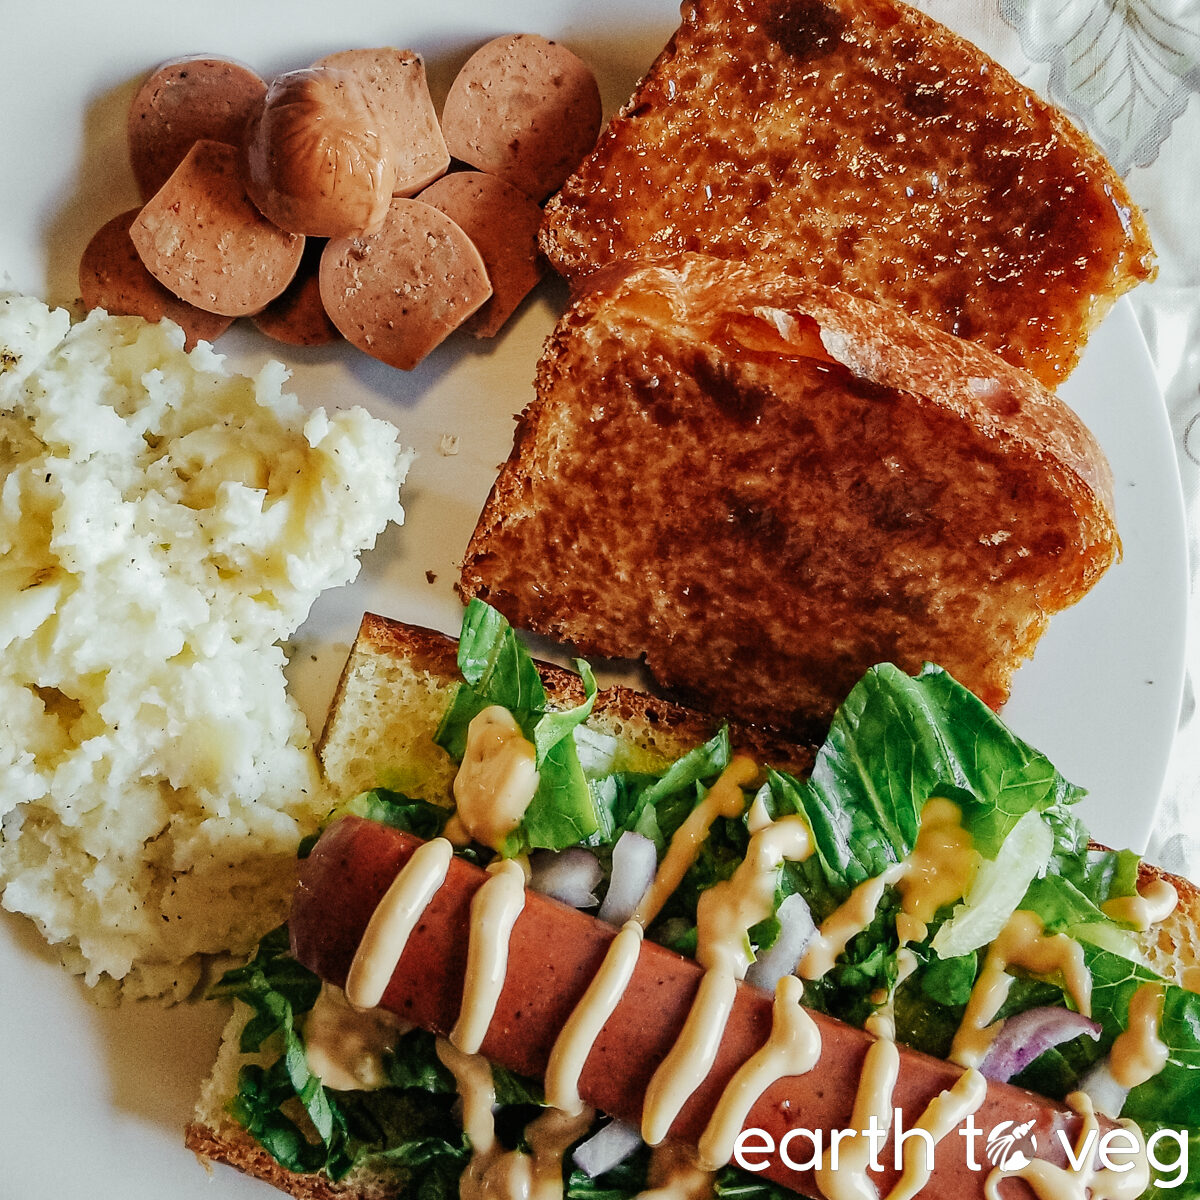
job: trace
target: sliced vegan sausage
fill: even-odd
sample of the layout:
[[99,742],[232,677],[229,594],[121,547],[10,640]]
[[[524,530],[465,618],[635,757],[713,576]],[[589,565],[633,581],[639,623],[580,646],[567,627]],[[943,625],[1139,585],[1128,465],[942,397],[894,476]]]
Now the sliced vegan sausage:
[[259,115],[251,121],[243,144],[242,171],[247,193],[263,215],[281,228],[293,233],[323,237],[338,237],[377,232],[386,217],[397,173],[378,98],[355,72],[318,66],[284,73],[272,79]]
[[136,315],[154,323],[166,317],[184,330],[186,348],[190,350],[201,340],[212,342],[232,324],[233,318],[204,311],[180,299],[169,291],[146,270],[130,238],[130,228],[140,209],[134,208],[122,213],[105,223],[90,240],[82,255],[79,272],[80,295],[85,309],[101,308],[114,315]]
[[[506,977],[480,1053],[528,1079],[543,1080],[554,1041],[598,969],[617,930],[592,916],[530,892],[511,933]],[[380,899],[421,841],[412,836],[362,818],[346,817],[329,826],[303,864],[289,919],[293,955],[323,979],[343,987],[360,940]],[[646,941],[626,991],[594,1043],[578,1083],[583,1101],[636,1126],[651,1076],[676,1042],[704,971],[697,963]],[[458,857],[452,859],[446,879],[418,920],[382,998],[382,1006],[407,1021],[446,1036],[460,1012],[466,968],[470,902],[488,873]],[[831,1131],[852,1128],[851,1113],[871,1034],[814,1011],[822,1042],[821,1060],[809,1074],[785,1077],[768,1087],[751,1109],[744,1127],[765,1130],[777,1146],[790,1130],[823,1131],[827,1148]],[[772,996],[741,982],[712,1070],[671,1125],[671,1137],[695,1145],[733,1073],[766,1042],[772,1020]],[[1083,1122],[1072,1110],[1009,1084],[988,1082],[986,1098],[975,1116],[977,1130],[1032,1120],[1040,1156],[1063,1166],[1067,1157],[1054,1131],[1065,1130],[1072,1146]],[[903,1047],[893,1102],[905,1129],[910,1131],[929,1102],[960,1079],[962,1068]],[[924,1195],[951,1200],[982,1200],[990,1163],[972,1170],[967,1137],[947,1136],[937,1148],[933,1177]],[[769,1154],[762,1175],[803,1194],[819,1195],[811,1170],[794,1170],[781,1154]],[[883,1195],[896,1180],[893,1127],[879,1157],[883,1172],[871,1172]],[[1032,1197],[1025,1181],[1015,1177],[1005,1181],[1005,1197]],[[792,1149],[793,1160],[808,1157],[812,1142],[802,1140]],[[1101,1116],[1101,1136],[1115,1125]]]
[[238,152],[232,145],[211,141],[198,141],[169,179],[141,211],[131,226],[131,238],[147,270],[175,295],[204,310],[233,317],[256,313],[282,292],[296,273],[303,249],[304,237],[283,231],[266,219],[246,195],[238,165]]
[[375,358],[401,369],[411,369],[488,299],[491,289],[482,257],[464,232],[442,212],[416,199],[395,198],[381,232],[370,236],[331,240],[323,251],[319,273],[321,298],[333,323],[348,340]]
[[419,199],[445,213],[469,236],[483,258],[492,288],[492,297],[463,325],[466,330],[481,338],[494,336],[544,273],[545,263],[538,250],[537,240],[542,214],[540,206],[524,192],[494,175],[473,171],[462,171],[443,176],[420,193]]
[[295,276],[284,292],[262,310],[251,317],[253,324],[265,335],[284,344],[295,346],[327,345],[341,336],[329,318],[320,297],[319,272],[320,259],[325,243],[321,240],[309,238],[306,243],[300,265]]
[[267,90],[266,82],[251,68],[235,60],[217,56],[193,55],[173,59],[157,67],[142,83],[130,107],[127,132],[131,165],[143,202],[154,195],[198,140],[211,140],[239,144],[248,121],[261,107]]
[[452,83],[443,110],[442,131],[452,156],[506,180],[540,202],[559,188],[595,144],[603,117],[599,89],[592,70],[564,45],[533,34],[513,34],[491,40],[474,53]]
[[414,51],[383,47],[339,52],[320,59],[315,65],[353,73],[373,98],[387,131],[395,167],[394,196],[411,197],[447,170],[450,158],[430,94],[423,57]]

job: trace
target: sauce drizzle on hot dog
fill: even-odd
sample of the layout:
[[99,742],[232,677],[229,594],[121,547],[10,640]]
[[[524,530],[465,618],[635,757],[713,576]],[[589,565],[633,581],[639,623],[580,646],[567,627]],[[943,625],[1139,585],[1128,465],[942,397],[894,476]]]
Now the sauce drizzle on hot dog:
[[518,861],[509,859],[499,861],[489,871],[490,877],[475,895],[471,905],[471,925],[468,944],[467,973],[461,1012],[449,1038],[456,1048],[467,1054],[477,1053],[489,1026],[507,973],[508,953],[511,931],[525,904],[525,872]]
[[567,1112],[579,1112],[583,1106],[578,1091],[578,1081],[589,1053],[602,1027],[616,1009],[632,977],[641,949],[643,930],[638,922],[630,919],[622,928],[612,943],[597,974],[580,1002],[571,1013],[552,1049],[545,1079],[545,1095],[548,1103]]
[[429,901],[444,882],[453,853],[453,846],[445,838],[435,838],[421,845],[391,885],[373,914],[355,954],[346,983],[346,995],[352,1005],[359,1008],[373,1008],[378,1006],[411,933]]

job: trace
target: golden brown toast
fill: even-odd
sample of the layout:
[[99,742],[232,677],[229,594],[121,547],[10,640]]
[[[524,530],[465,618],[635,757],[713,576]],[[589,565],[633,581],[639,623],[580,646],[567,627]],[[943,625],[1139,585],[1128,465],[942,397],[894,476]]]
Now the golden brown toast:
[[553,266],[574,281],[616,258],[693,249],[735,259],[765,253],[795,265],[815,280],[869,298],[890,301],[949,332],[980,342],[1052,386],[1070,373],[1088,336],[1118,296],[1153,273],[1147,228],[1119,177],[1087,137],[973,45],[898,0],[694,0],[683,5],[683,23],[587,160],[547,208],[541,243]]
[[791,731],[829,716],[867,666],[889,660],[912,672],[934,660],[994,707],[1005,701],[1013,670],[1031,654],[1052,613],[1079,599],[1118,555],[1108,464],[1085,426],[1053,394],[985,349],[914,321],[907,314],[813,284],[772,266],[688,255],[606,273],[563,316],[538,367],[537,390],[467,549],[459,588],[494,604],[518,627],[564,639],[586,654],[643,658],[657,680],[707,709]]

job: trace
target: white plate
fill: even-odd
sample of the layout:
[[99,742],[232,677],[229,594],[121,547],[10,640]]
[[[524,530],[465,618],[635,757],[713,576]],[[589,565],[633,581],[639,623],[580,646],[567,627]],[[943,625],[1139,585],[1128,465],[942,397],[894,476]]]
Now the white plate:
[[[605,4],[510,0],[503,7],[459,0],[434,4],[301,0],[285,5],[229,0],[192,4],[99,0],[86,5],[45,1],[5,6],[6,69],[0,77],[0,105],[5,131],[0,186],[0,272],[10,284],[62,303],[75,296],[78,255],[101,221],[137,202],[124,150],[124,113],[139,76],[162,59],[199,50],[238,56],[265,74],[306,64],[322,54],[356,45],[406,44],[425,54],[438,98],[470,51],[489,36],[521,29],[558,37],[584,55],[598,73],[608,111],[621,102],[677,23],[674,0],[605,0]],[[1148,835],[1178,708],[1183,662],[1185,553],[1178,477],[1164,410],[1132,312],[1122,303],[1101,330],[1063,393],[1093,427],[1113,462],[1125,558],[1080,606],[1056,619],[1034,662],[1020,672],[1007,717],[1091,792],[1085,809],[1098,837],[1139,848]],[[220,1016],[215,1006],[95,1008],[61,971],[26,922],[0,917],[0,999],[5,1049],[0,1094],[0,1191],[27,1200],[239,1200],[278,1194],[222,1168],[212,1179],[180,1146],[180,1133],[216,1045]],[[451,591],[456,566],[497,467],[509,451],[514,415],[527,403],[537,350],[563,300],[563,288],[548,283],[494,344],[455,339],[407,376],[346,349],[285,352],[299,393],[308,404],[361,404],[395,422],[419,455],[406,490],[409,525],[384,535],[354,586],[323,596],[298,641],[294,664],[298,695],[318,720],[347,644],[365,607],[455,632],[460,610]],[[247,370],[279,350],[254,335],[234,333],[222,345]],[[440,437],[458,435],[457,456],[439,454]]]

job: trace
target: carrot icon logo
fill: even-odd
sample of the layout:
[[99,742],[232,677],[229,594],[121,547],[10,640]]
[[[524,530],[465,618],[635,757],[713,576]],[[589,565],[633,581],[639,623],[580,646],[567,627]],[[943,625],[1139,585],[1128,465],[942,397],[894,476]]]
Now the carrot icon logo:
[[1023,1124],[1015,1125],[1010,1121],[1002,1122],[992,1129],[988,1137],[985,1149],[986,1158],[995,1166],[1005,1171],[1018,1171],[1028,1166],[1037,1148],[1036,1138],[1030,1131],[1036,1122],[1032,1119]]

